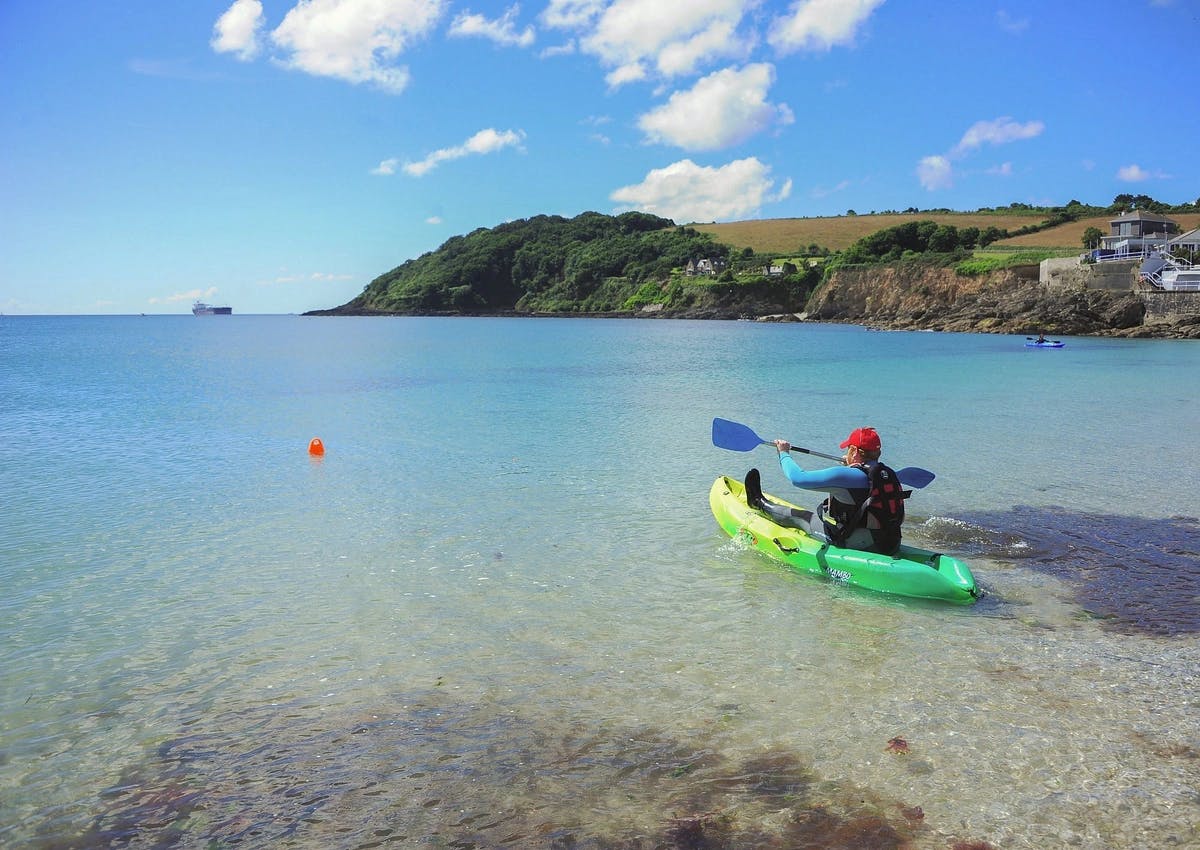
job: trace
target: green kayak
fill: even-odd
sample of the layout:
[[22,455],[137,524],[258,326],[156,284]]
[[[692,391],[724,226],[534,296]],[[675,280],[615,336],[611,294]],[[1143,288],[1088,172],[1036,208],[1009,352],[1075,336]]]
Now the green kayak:
[[[747,506],[744,483],[724,476],[717,478],[710,492],[710,505],[715,518],[726,533],[794,569],[821,575],[851,585],[891,594],[969,604],[981,595],[967,563],[950,556],[902,544],[895,557],[856,550],[839,548],[811,536],[800,530],[779,525],[762,512]],[[798,507],[774,496],[768,496],[775,503]]]

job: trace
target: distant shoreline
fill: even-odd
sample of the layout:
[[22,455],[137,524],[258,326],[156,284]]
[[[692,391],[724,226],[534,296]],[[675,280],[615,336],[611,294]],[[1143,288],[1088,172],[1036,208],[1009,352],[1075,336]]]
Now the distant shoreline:
[[[1041,332],[998,328],[951,329],[936,327],[920,327],[885,321],[872,321],[809,317],[799,314],[780,313],[760,314],[715,314],[710,311],[675,313],[656,312],[536,313],[505,311],[470,313],[443,311],[400,313],[377,311],[353,311],[320,310],[304,312],[302,316],[335,317],[459,318],[553,319],[623,319],[643,321],[735,321],[768,324],[823,324],[857,326],[874,331],[897,331],[937,333],[959,333],[1018,337]],[[1046,334],[1057,337],[1118,338],[1193,341],[1200,338],[1200,316],[1196,316],[1197,335],[1179,335],[1177,324],[1169,322],[1152,322],[1123,330],[1114,329],[1102,332],[1055,331],[1045,330]]]

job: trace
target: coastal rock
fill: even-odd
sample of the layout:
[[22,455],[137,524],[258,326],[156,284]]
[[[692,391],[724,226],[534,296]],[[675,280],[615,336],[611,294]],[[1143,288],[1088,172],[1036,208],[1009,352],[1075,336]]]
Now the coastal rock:
[[1146,307],[1142,300],[1132,295],[1128,295],[1108,307],[1103,316],[1104,320],[1110,327],[1120,329],[1132,328],[1142,325],[1146,315]]
[[1027,334],[1080,335],[1200,339],[1200,315],[1186,315],[1148,321],[1145,301],[1136,293],[1084,288],[1052,289],[1034,280],[1026,270],[1007,270],[971,277],[959,275],[951,268],[895,266],[837,270],[814,295],[808,306],[810,320],[855,323],[891,329]]
[[[697,287],[672,304],[654,302],[636,311],[547,313],[518,310],[469,312],[473,315],[611,317],[662,319],[748,320],[764,322],[842,322],[882,329],[1030,335],[1037,334],[1172,339],[1200,339],[1200,297],[1193,293],[1143,293],[1040,284],[1035,265],[974,276],[959,275],[951,268],[901,263],[896,265],[838,269],[804,302],[803,295],[783,287],[746,289],[737,285]],[[313,311],[312,315],[388,315],[355,301],[332,310]],[[411,311],[415,315],[463,315],[468,313],[445,311]]]

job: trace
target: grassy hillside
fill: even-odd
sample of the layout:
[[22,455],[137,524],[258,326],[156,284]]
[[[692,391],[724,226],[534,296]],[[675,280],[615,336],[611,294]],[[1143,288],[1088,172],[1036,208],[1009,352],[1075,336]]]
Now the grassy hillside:
[[[929,220],[957,227],[1000,228],[1011,231],[1046,220],[1047,214],[1042,212],[1007,212],[1003,213],[936,213],[890,214],[759,220],[712,224],[689,225],[699,231],[713,234],[718,241],[739,248],[749,247],[760,253],[791,254],[812,244],[835,250],[843,250],[859,239],[881,230],[913,221]],[[1040,232],[996,241],[994,247],[1029,248],[1066,248],[1083,251],[1082,236],[1087,227],[1096,227],[1107,236],[1112,215],[1076,221]],[[1184,231],[1200,226],[1200,213],[1170,213],[1168,217],[1178,222]]]
[[[1066,247],[1082,250],[1082,234],[1089,227],[1095,227],[1107,236],[1110,231],[1109,221],[1116,216],[1106,215],[1098,217],[1088,218],[1065,224],[1040,232],[997,241],[994,245],[999,247],[1042,248]],[[1165,217],[1177,222],[1183,232],[1200,227],[1200,213],[1165,213]]]

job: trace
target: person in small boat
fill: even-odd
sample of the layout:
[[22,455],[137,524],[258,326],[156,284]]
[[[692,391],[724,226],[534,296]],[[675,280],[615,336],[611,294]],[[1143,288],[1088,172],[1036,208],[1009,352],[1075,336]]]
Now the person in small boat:
[[1039,333],[1039,335],[1036,341],[1039,344],[1043,344],[1047,342],[1046,338],[1043,333]]
[[745,479],[747,503],[766,514],[778,524],[803,530],[812,536],[840,547],[893,555],[901,542],[901,527],[904,520],[904,502],[912,493],[903,489],[894,471],[880,461],[882,441],[873,427],[862,427],[854,430],[840,446],[845,452],[842,465],[814,471],[803,470],[790,455],[790,444],[785,440],[774,440],[783,473],[796,487],[828,493],[816,512],[795,509],[772,502],[763,496],[759,470],[751,469]]

